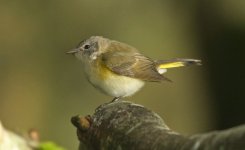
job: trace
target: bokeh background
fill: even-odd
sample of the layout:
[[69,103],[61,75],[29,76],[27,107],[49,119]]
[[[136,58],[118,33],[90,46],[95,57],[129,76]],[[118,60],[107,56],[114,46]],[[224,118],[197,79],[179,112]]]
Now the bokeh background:
[[113,0],[102,1],[96,0],[74,0],[70,1],[64,0],[0,0],[0,119],[8,129],[23,132],[31,128],[36,128],[40,131],[42,140],[52,140],[69,149],[76,149],[78,145],[75,129],[70,122],[70,117],[79,114],[83,115],[92,114],[97,106],[113,99],[104,95],[92,87],[85,79],[81,64],[73,57],[64,53],[68,50],[74,48],[78,42],[92,35],[100,35],[130,44],[137,48],[147,56],[157,59],[164,59],[180,57],[189,58],[197,58],[203,60],[203,65],[169,70],[166,76],[174,81],[173,83],[148,83],[138,94],[126,99],[143,105],[159,114],[172,129],[185,135],[223,129],[242,124],[245,122],[245,38],[245,1],[215,0],[211,1],[203,0],[154,0],[150,1],[140,0],[125,0],[121,1]]

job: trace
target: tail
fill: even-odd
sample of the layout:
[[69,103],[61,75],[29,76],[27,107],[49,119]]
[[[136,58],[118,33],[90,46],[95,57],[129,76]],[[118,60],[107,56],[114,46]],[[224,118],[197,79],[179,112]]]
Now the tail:
[[159,60],[155,61],[156,65],[156,67],[159,73],[162,74],[166,72],[168,68],[171,68],[180,67],[194,65],[201,65],[201,60],[191,59],[186,59],[178,58],[174,58],[176,59],[163,60]]

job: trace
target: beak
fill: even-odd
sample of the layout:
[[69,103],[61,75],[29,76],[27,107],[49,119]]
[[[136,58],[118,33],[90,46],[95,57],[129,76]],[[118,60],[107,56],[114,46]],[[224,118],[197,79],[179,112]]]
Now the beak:
[[80,49],[78,48],[74,48],[76,49],[73,49],[69,51],[66,52],[66,54],[74,54],[80,51]]

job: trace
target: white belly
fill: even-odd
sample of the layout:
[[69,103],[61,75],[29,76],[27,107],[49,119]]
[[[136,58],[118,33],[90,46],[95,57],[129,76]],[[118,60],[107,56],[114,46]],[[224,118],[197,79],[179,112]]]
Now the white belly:
[[125,97],[130,96],[137,92],[139,90],[144,86],[144,82],[141,80],[128,77],[124,76],[120,76],[116,74],[110,74],[109,76],[102,78],[95,75],[92,76],[87,74],[90,82],[93,86],[100,90],[104,93],[111,96],[116,97]]
[[93,83],[96,84],[101,88],[102,92],[103,91],[107,94],[116,97],[125,97],[133,95],[135,93],[143,87],[144,83],[144,82],[140,80],[127,77],[123,76],[113,76],[103,81],[98,83]]

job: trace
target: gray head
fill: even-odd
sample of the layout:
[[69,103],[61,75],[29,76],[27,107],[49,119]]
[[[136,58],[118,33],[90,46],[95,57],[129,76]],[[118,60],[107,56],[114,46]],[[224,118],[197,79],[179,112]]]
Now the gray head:
[[73,49],[67,52],[67,54],[74,54],[78,59],[83,60],[87,59],[92,60],[96,59],[98,55],[102,53],[104,49],[108,46],[110,40],[105,38],[101,36],[91,36],[91,37],[80,42],[75,49]]

